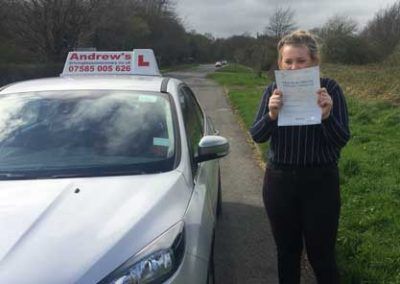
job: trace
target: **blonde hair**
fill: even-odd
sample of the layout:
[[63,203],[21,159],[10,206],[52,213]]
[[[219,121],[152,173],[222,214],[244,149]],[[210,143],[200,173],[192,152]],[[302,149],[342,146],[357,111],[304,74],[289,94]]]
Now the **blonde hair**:
[[279,66],[282,59],[281,50],[284,45],[298,45],[296,46],[303,45],[309,50],[311,59],[315,61],[318,64],[320,60],[319,49],[316,36],[309,32],[305,30],[296,30],[291,33],[284,36],[279,42],[277,46],[278,52],[278,64]]

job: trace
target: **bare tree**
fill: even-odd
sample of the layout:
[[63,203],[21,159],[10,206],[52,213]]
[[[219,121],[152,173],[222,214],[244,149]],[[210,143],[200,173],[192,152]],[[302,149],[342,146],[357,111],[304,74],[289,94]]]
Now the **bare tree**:
[[140,4],[144,9],[147,15],[160,15],[167,10],[169,10],[172,4],[173,3],[169,0],[139,0]]
[[7,20],[7,18],[9,10],[9,1],[5,0],[0,0],[0,4],[2,8],[1,10],[0,8],[0,36],[3,36],[4,34],[4,25]]
[[90,19],[91,25],[90,24],[91,31],[89,34],[89,39],[85,41],[90,43],[99,50],[128,50],[133,48],[139,46],[150,33],[150,29],[144,17],[143,7],[139,0],[121,0],[117,1],[109,0],[102,0],[94,9]]
[[400,0],[399,0],[390,6],[386,9],[380,10],[375,16],[366,26],[362,33],[362,34],[369,42],[373,43],[375,47],[378,54],[381,54],[381,59],[393,52],[395,48],[400,42]]
[[[161,61],[165,65],[184,62],[190,56],[188,36],[180,20],[174,12],[174,0],[37,0],[0,0],[0,40],[0,49],[7,50],[15,50],[8,47],[16,46],[27,59],[23,62],[58,63],[64,61],[67,52],[78,47],[93,47],[104,50],[112,50],[142,48],[153,48]],[[10,45],[5,39],[12,41]]]
[[1,6],[0,13],[0,38],[5,39],[10,39],[13,35],[12,31],[10,29],[10,25],[11,27],[13,23],[11,23],[15,17],[18,13],[18,9],[16,9],[16,5],[18,2],[18,0],[0,0],[0,8]]
[[328,19],[328,20],[319,31],[319,35],[324,38],[324,37],[333,36],[331,35],[337,36],[341,35],[346,36],[351,36],[356,34],[358,27],[358,26],[357,22],[352,19],[348,16],[338,15],[334,15],[334,16]]
[[51,61],[55,62],[63,60],[66,52],[76,46],[84,30],[89,24],[89,15],[93,7],[100,0],[31,0],[17,1],[13,0],[12,5],[15,12],[8,23],[8,29],[13,36],[16,42],[32,52],[43,61]]
[[357,23],[351,18],[347,16],[334,15],[319,29],[315,30],[322,42],[322,49],[321,49],[323,60],[329,62],[351,64],[361,64],[369,62],[373,60],[373,52],[371,51],[369,43],[359,36],[357,32],[358,27]]
[[273,75],[273,70],[277,69],[277,65],[276,61],[277,55],[276,46],[279,40],[285,35],[296,29],[297,27],[294,19],[295,13],[290,7],[277,7],[269,19],[268,25],[265,28],[264,33],[267,40],[264,44],[260,45],[260,48],[262,48],[261,55],[262,61],[261,66],[265,66],[269,71],[269,76]]
[[265,28],[265,34],[275,39],[279,39],[286,34],[296,29],[296,24],[294,18],[295,14],[293,10],[289,8],[278,7],[275,10],[269,20],[268,24]]

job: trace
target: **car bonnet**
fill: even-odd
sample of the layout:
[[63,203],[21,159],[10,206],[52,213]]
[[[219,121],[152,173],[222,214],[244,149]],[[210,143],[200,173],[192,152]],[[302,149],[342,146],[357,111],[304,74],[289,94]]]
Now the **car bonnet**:
[[88,178],[14,181],[0,181],[0,283],[75,283],[97,263],[101,263],[101,273],[109,273],[167,229],[181,219],[184,214],[191,194],[180,171],[173,171],[167,173],[148,175]]

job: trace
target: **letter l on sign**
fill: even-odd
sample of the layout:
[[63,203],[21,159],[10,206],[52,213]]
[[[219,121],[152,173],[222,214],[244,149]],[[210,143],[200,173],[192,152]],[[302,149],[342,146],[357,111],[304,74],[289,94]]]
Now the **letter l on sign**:
[[145,67],[149,66],[149,62],[148,61],[144,61],[144,56],[142,55],[138,55],[138,66],[143,67],[141,66]]
[[161,75],[159,71],[155,56],[153,50],[149,49],[134,49],[132,58],[134,59],[132,63],[132,69],[134,74],[137,75],[142,75],[159,76]]

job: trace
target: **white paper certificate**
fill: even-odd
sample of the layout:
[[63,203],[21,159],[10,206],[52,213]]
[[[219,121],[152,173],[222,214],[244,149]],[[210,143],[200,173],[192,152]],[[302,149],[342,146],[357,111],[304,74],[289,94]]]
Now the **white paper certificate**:
[[278,89],[282,91],[282,98],[283,104],[278,116],[278,126],[308,125],[321,123],[321,110],[317,103],[317,99],[316,92],[320,87],[319,66],[295,70],[279,70],[275,71],[275,76]]

